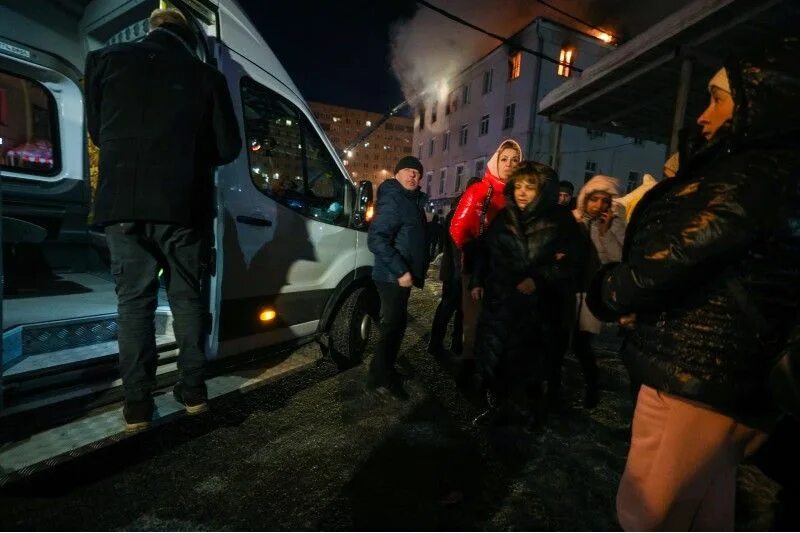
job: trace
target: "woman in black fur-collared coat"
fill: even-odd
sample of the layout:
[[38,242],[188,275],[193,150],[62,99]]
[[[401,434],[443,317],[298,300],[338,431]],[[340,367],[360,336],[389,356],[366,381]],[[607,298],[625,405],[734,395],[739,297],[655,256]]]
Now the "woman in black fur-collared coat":
[[477,418],[476,422],[497,420],[498,415],[507,414],[508,400],[512,390],[523,387],[527,389],[533,413],[531,423],[539,424],[544,413],[541,396],[549,345],[554,333],[550,320],[559,318],[548,311],[557,299],[563,297],[564,287],[572,281],[580,235],[578,226],[569,210],[557,204],[558,178],[551,168],[536,162],[523,162],[514,172],[505,188],[506,208],[498,214],[482,238],[481,248],[471,285],[473,298],[484,300],[478,324],[476,344],[476,359],[486,387],[489,410]]

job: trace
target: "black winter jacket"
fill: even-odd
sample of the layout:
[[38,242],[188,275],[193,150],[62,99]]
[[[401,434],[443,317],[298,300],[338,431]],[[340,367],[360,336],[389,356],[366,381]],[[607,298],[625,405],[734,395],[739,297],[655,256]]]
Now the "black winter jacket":
[[239,128],[223,74],[191,55],[191,33],[184,38],[181,27],[169,24],[150,33],[142,42],[114,45],[89,53],[86,65],[86,102],[88,130],[94,143],[100,148],[99,181],[95,202],[95,223],[106,224],[118,221],[139,221],[199,225],[207,221],[210,210],[214,166],[232,161],[240,151],[241,143]]
[[[796,59],[796,42],[761,59],[729,60],[726,65],[735,104],[734,119],[720,129],[711,141],[682,156],[678,177],[660,183],[641,200],[628,227],[622,262],[602,271],[595,282],[589,305],[601,317],[635,312],[638,316],[624,355],[635,378],[654,388],[709,405],[743,422],[767,428],[772,414],[765,376],[795,328],[793,349],[798,349],[798,309],[800,305],[800,135],[800,68]],[[760,326],[753,316],[763,317],[769,324],[768,329]]]
[[426,226],[427,222],[423,209],[428,197],[418,189],[414,191],[407,191],[395,178],[383,182],[378,189],[375,215],[368,232],[368,248],[375,256],[375,263],[372,276],[375,281],[390,282],[397,283],[398,278],[407,272],[411,273],[415,286],[422,288],[428,266],[428,251]]
[[[481,238],[481,249],[477,255],[471,286],[484,288],[484,297],[477,331],[476,352],[483,374],[491,380],[494,370],[501,361],[512,361],[517,370],[540,373],[545,341],[552,335],[552,328],[557,327],[564,289],[571,286],[579,260],[581,235],[579,227],[570,211],[557,205],[558,181],[554,173],[552,178],[547,180],[542,193],[522,212],[515,205],[512,185],[505,187],[506,206],[495,218]],[[517,290],[517,285],[530,276],[537,288],[532,295],[524,295]],[[557,254],[564,255],[557,260]]]

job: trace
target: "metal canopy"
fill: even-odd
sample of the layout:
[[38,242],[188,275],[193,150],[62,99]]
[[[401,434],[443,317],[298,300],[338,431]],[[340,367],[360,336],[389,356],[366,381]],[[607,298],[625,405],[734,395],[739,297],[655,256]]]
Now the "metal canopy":
[[752,50],[776,36],[797,33],[800,22],[800,3],[795,0],[697,0],[618,48],[584,71],[580,77],[566,82],[546,95],[540,102],[539,112],[554,121],[664,143],[669,142],[672,131],[682,67],[686,70],[685,59],[692,61],[691,77],[688,84],[686,121],[693,121],[708,104],[707,82],[729,54]]

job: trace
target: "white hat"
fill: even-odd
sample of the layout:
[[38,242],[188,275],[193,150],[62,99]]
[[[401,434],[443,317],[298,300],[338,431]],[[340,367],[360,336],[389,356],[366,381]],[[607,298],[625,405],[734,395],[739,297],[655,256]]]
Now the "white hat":
[[731,93],[727,72],[723,66],[709,81],[708,88],[710,92],[712,86],[716,87],[726,92]]

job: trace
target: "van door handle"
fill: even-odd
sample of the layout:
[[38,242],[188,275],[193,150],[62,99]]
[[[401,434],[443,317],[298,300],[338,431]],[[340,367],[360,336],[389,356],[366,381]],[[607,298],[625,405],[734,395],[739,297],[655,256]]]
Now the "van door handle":
[[243,223],[245,224],[263,227],[271,227],[273,223],[269,220],[261,218],[243,215],[237,215],[236,218],[237,222]]

